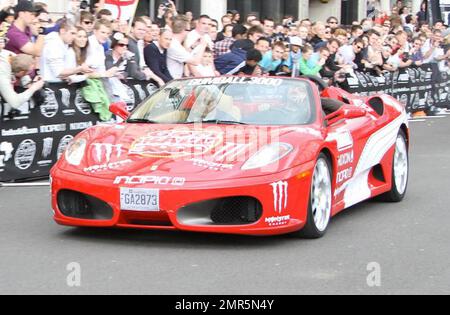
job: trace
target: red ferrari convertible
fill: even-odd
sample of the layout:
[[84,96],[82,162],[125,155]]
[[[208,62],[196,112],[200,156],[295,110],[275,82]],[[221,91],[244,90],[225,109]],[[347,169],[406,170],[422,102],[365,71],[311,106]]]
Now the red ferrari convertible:
[[111,111],[123,119],[124,123],[97,126],[84,131],[75,138],[51,172],[52,188],[52,205],[56,222],[67,226],[173,230],[254,235],[270,235],[291,233],[308,238],[319,238],[326,233],[331,218],[341,211],[365,200],[378,196],[388,201],[400,202],[406,194],[409,170],[409,131],[405,108],[395,99],[387,95],[360,98],[338,88],[326,86],[321,80],[312,78],[288,79],[264,77],[219,77],[212,78],[176,80],[162,88],[129,114],[124,103],[112,104]]

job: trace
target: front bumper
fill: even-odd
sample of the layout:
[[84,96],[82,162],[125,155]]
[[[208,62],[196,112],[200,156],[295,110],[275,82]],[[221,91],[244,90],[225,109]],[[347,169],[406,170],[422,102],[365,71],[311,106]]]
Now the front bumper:
[[[187,179],[185,185],[177,188],[157,185],[114,185],[113,180],[93,178],[86,175],[69,173],[56,168],[52,169],[52,205],[54,212],[54,220],[59,224],[69,226],[92,227],[110,227],[139,229],[174,230],[214,233],[254,235],[269,235],[284,234],[300,230],[306,222],[312,172],[314,165],[314,161],[280,173],[242,179],[207,182],[191,182]],[[210,200],[231,197],[243,197],[251,197],[259,201],[262,206],[262,216],[256,223],[237,225],[202,224],[188,223],[184,222],[179,215],[180,209],[198,203]],[[91,196],[105,202],[113,209],[113,217],[108,220],[91,220],[69,217],[65,216],[59,208],[57,197],[60,190],[70,190]],[[160,190],[160,212],[146,212],[124,211],[120,209],[120,187],[135,188],[148,188]]]

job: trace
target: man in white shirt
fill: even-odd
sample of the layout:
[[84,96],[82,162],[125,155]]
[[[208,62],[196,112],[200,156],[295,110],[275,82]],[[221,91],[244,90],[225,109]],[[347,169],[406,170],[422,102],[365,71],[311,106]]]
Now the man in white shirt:
[[89,47],[88,47],[86,63],[89,66],[93,69],[98,73],[102,73],[106,72],[106,68],[105,61],[106,59],[104,45],[109,39],[111,31],[111,23],[106,20],[100,20],[96,22],[94,29],[94,34],[89,37]]
[[200,64],[207,45],[205,37],[200,38],[200,45],[193,52],[189,52],[182,44],[185,40],[188,33],[190,31],[188,18],[184,16],[177,16],[174,20],[172,25],[173,31],[173,39],[167,55],[167,64],[170,73],[174,79],[179,79],[183,77],[186,64],[191,65],[198,65]]
[[214,49],[214,44],[209,34],[212,21],[210,17],[206,15],[202,15],[198,20],[196,29],[190,32],[187,37],[184,45],[187,50],[190,51],[197,49],[202,39],[206,40],[209,48],[213,51]]
[[361,53],[364,48],[364,43],[363,39],[359,38],[358,38],[351,44],[345,45],[341,47],[338,51],[337,58],[341,61],[343,65],[351,65],[354,70],[355,70],[359,67],[355,64],[356,55],[360,53]]
[[446,54],[442,46],[443,41],[442,32],[439,30],[435,30],[432,37],[422,48],[422,52],[424,56],[424,64],[434,63],[438,64],[441,71],[447,71],[447,66],[446,68],[445,62],[449,57],[450,53]]
[[41,74],[45,82],[55,83],[56,82],[60,82],[69,77],[81,73],[85,74],[93,71],[85,65],[69,69],[67,68],[65,61],[70,49],[69,47],[73,42],[77,34],[76,26],[70,22],[65,22],[60,25],[60,31],[51,33],[46,36],[43,52],[40,61]]

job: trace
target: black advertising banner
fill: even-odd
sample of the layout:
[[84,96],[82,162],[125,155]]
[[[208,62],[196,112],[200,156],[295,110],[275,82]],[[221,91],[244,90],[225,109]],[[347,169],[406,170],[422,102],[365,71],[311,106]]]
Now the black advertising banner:
[[[100,123],[97,115],[93,112],[89,103],[85,102],[81,94],[81,86],[68,86],[64,84],[51,84],[45,88],[45,102],[38,107],[33,100],[22,105],[19,111],[12,111],[9,105],[0,98],[1,119],[0,124],[0,182],[12,181],[47,177],[51,168],[62,154],[69,143],[78,133],[90,127]],[[131,110],[150,95],[156,91],[156,87],[150,83],[138,81],[127,81],[127,87],[129,98],[128,109]]]
[[356,93],[362,96],[368,96],[377,93],[385,93],[393,96],[405,105],[408,112],[413,113],[419,111],[429,111],[435,108],[445,108],[450,106],[450,77],[448,73],[439,71],[437,64],[425,65],[419,67],[412,67],[398,71],[394,73],[385,73],[384,76],[375,76],[365,73],[357,72],[343,83],[339,85],[350,93]]

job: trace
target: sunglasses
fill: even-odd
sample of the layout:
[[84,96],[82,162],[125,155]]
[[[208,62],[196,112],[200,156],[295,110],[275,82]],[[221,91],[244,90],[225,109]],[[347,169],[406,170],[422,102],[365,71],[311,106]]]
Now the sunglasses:
[[83,24],[90,25],[94,24],[93,23],[92,21],[83,21]]
[[116,45],[123,48],[125,47],[128,47],[130,45],[126,44],[120,43]]

